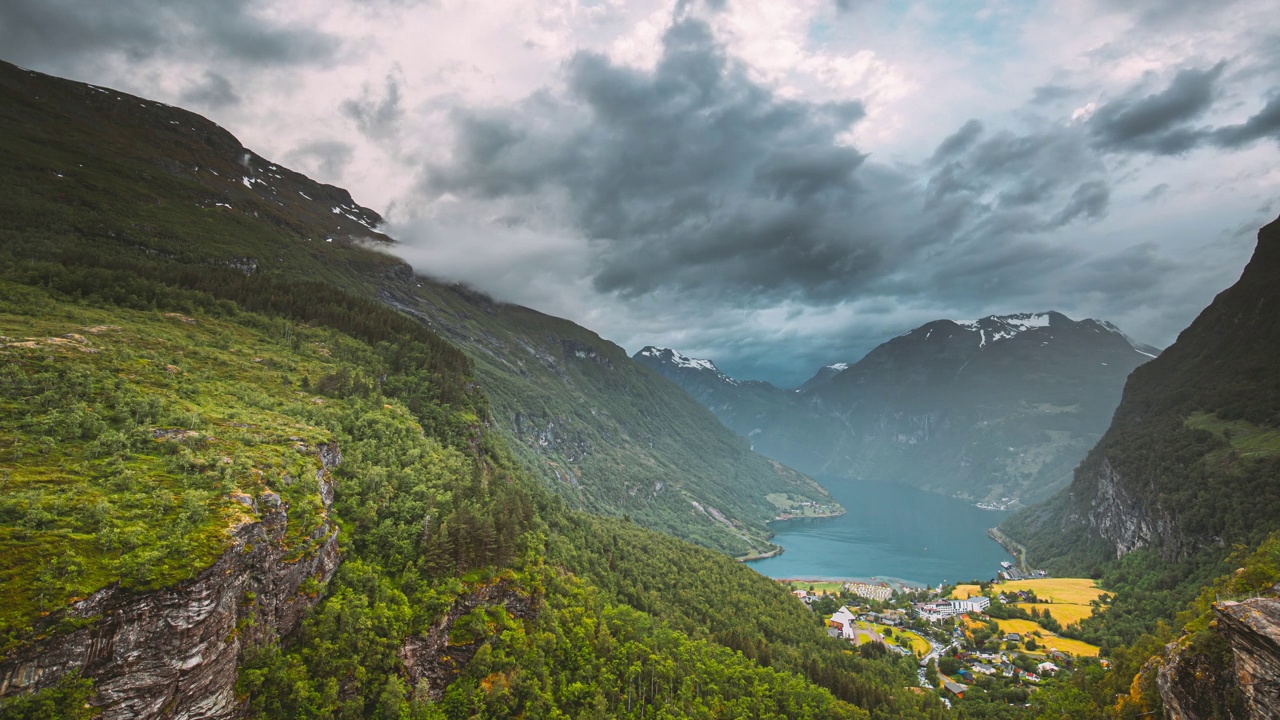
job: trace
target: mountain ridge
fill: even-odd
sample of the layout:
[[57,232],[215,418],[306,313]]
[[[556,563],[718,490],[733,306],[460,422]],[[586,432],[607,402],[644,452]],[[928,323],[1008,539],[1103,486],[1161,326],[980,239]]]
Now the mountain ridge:
[[[495,302],[472,290],[419,277],[393,253],[396,242],[379,232],[381,216],[355,203],[346,190],[320,183],[256,155],[220,126],[189,111],[111,90],[53,78],[8,65],[0,73],[0,122],[10,131],[6,151],[20,160],[17,179],[5,187],[10,228],[37,228],[46,236],[44,251],[75,255],[86,241],[106,255],[140,253],[192,266],[232,269],[248,282],[273,277],[330,284],[403,311],[474,355],[482,383],[494,399],[497,430],[507,435],[513,450],[560,496],[575,507],[622,516],[739,557],[774,551],[766,521],[788,511],[792,500],[826,502],[834,513],[840,509],[813,480],[758,456],[675,387],[632,362],[622,350],[580,326],[527,308]],[[73,229],[75,239],[43,230],[50,224]],[[668,427],[654,421],[663,411],[679,421]],[[57,126],[56,137],[40,130]],[[236,232],[214,232],[225,225]]]
[[[814,475],[900,481],[977,501],[1026,503],[1045,497],[1068,482],[1071,468],[1104,429],[1128,371],[1155,355],[1154,348],[1132,341],[1110,322],[1087,319],[1076,321],[1057,311],[990,316],[974,321],[934,320],[886,341],[856,362],[827,364],[797,389],[783,390],[766,383],[738,381],[721,373],[712,361],[688,358],[678,367],[660,350],[649,346],[633,356],[677,382],[762,453]],[[954,436],[935,451],[927,449],[939,430]],[[994,425],[1012,425],[1015,417],[1029,419],[1031,428],[991,429]],[[1072,417],[1055,422],[1036,417],[1044,412]],[[943,475],[964,475],[962,483],[936,480]],[[984,485],[982,472],[998,479]],[[979,429],[971,432],[959,429],[965,423]]]

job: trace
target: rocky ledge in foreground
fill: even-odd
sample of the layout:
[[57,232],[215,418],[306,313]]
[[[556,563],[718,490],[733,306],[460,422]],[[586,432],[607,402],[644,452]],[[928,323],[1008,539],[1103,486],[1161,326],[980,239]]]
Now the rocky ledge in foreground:
[[[177,718],[191,720],[235,717],[239,710],[234,693],[238,660],[244,647],[289,633],[320,596],[305,581],[328,582],[339,564],[336,526],[326,517],[304,544],[309,550],[296,558],[297,549],[285,547],[289,509],[276,493],[267,491],[254,498],[243,498],[259,519],[234,528],[229,548],[213,566],[192,579],[173,587],[146,593],[132,593],[113,584],[44,621],[45,636],[24,646],[0,661],[0,697],[38,690],[75,671],[93,680],[97,691],[91,703],[102,708],[102,720]],[[342,460],[336,445],[320,445],[317,480],[327,516],[333,499],[329,471]],[[57,632],[55,626],[82,625],[71,632]]]

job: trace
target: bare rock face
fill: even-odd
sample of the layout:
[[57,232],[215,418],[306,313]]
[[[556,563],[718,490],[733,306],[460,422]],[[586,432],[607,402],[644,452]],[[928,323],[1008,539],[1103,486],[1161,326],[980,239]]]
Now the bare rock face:
[[1113,546],[1116,559],[1149,545],[1157,545],[1164,559],[1171,561],[1184,557],[1195,545],[1184,540],[1178,531],[1177,523],[1169,513],[1136,498],[1125,487],[1125,480],[1104,457],[1096,474],[1096,489],[1090,502],[1088,521],[1090,533],[1107,541]]
[[457,678],[465,666],[488,639],[484,638],[464,641],[451,637],[455,622],[460,618],[478,608],[501,604],[513,618],[530,619],[536,614],[538,600],[521,592],[508,583],[502,582],[476,588],[459,597],[450,610],[424,635],[410,637],[405,641],[398,654],[405,666],[413,687],[425,688],[427,695],[433,699],[439,700],[448,686]]
[[1167,662],[1160,668],[1157,682],[1166,716],[1172,720],[1208,720],[1213,717],[1228,720],[1280,720],[1280,599],[1259,597],[1240,602],[1224,602],[1213,606],[1216,620],[1212,628],[1190,645],[1174,642],[1166,650]]
[[[97,693],[92,702],[102,708],[103,720],[169,718],[190,720],[234,717],[239,710],[234,691],[239,656],[244,646],[293,631],[303,614],[319,600],[303,586],[308,579],[328,582],[339,564],[336,526],[326,518],[307,541],[307,551],[297,558],[297,549],[283,547],[289,511],[277,494],[268,491],[255,498],[245,498],[261,519],[235,528],[230,547],[214,565],[185,583],[153,592],[133,593],[112,585],[75,604],[45,624],[47,628],[67,619],[85,621],[85,628],[51,634],[20,648],[0,663],[0,697],[42,689],[74,670],[95,681]],[[322,467],[316,476],[327,513],[333,491],[328,471],[342,459],[336,445],[322,445],[319,450]]]
[[1252,720],[1280,720],[1280,598],[1254,598],[1240,603],[1222,603],[1215,609],[1219,631],[1225,635],[1230,643],[1235,657],[1235,672],[1237,684],[1247,703]]

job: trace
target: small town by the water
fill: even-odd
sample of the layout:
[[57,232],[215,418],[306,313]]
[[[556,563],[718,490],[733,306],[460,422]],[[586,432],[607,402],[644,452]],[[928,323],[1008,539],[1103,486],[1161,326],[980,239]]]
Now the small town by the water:
[[1089,578],[1052,578],[1043,570],[1023,567],[1003,560],[993,579],[922,586],[884,579],[826,580],[778,579],[813,612],[822,616],[829,636],[848,641],[862,656],[899,655],[917,658],[920,689],[940,689],[948,706],[951,698],[961,698],[974,685],[1004,694],[1016,702],[1027,702],[1045,678],[1095,665],[1106,668],[1109,661],[1099,658],[1099,647],[1080,640],[1078,622],[1104,609],[1111,598]]

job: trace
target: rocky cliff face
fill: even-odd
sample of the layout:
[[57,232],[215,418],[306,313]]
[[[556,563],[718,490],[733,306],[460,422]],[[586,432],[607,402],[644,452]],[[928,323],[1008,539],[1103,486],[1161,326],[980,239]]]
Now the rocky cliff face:
[[1255,598],[1242,602],[1222,603],[1216,610],[1219,631],[1225,635],[1232,648],[1235,661],[1234,671],[1237,684],[1247,704],[1251,718],[1272,720],[1280,717],[1280,598]]
[[1157,553],[1167,562],[1179,562],[1201,551],[1238,543],[1251,545],[1280,526],[1280,486],[1273,481],[1280,469],[1280,365],[1275,349],[1280,341],[1280,220],[1260,229],[1255,253],[1236,284],[1222,292],[1161,356],[1137,368],[1127,379],[1122,400],[1105,435],[1078,466],[1069,489],[1045,506],[1010,519],[1002,527],[1026,546],[1036,562],[1119,557],[1143,547]]
[[1099,465],[1096,493],[1092,499],[1087,517],[1091,534],[1110,539],[1117,558],[1158,541],[1163,541],[1162,548],[1171,558],[1182,557],[1189,548],[1182,547],[1186,544],[1177,532],[1176,525],[1169,513],[1136,498],[1125,489],[1122,478],[1108,460],[1104,458]]
[[1225,602],[1214,605],[1214,625],[1191,642],[1181,641],[1171,644],[1166,651],[1166,661],[1159,671],[1157,682],[1166,717],[1172,720],[1275,720],[1280,718],[1280,598],[1257,597],[1240,602]]
[[488,641],[489,637],[463,637],[461,633],[455,633],[455,625],[460,618],[477,610],[490,610],[502,607],[512,618],[531,619],[536,614],[539,598],[522,592],[507,581],[475,588],[459,597],[451,608],[427,633],[407,639],[398,653],[406,669],[412,686],[424,689],[429,697],[436,700],[442,698],[447,687],[460,675],[462,670],[481,647]]
[[[329,471],[342,460],[336,445],[321,445],[318,450],[322,468],[316,473],[327,516],[306,541],[303,555],[283,545],[289,521],[287,505],[273,492],[239,498],[259,518],[234,527],[230,547],[215,564],[190,581],[171,588],[137,595],[111,585],[45,621],[46,635],[13,652],[0,665],[0,697],[44,688],[74,670],[95,681],[97,693],[92,703],[102,708],[103,720],[169,718],[187,720],[229,718],[238,714],[234,689],[240,652],[247,645],[290,633],[306,611],[318,601],[318,594],[306,581],[326,582],[338,567],[337,528],[327,517],[333,499]],[[54,629],[69,622],[83,626],[67,633]]]

